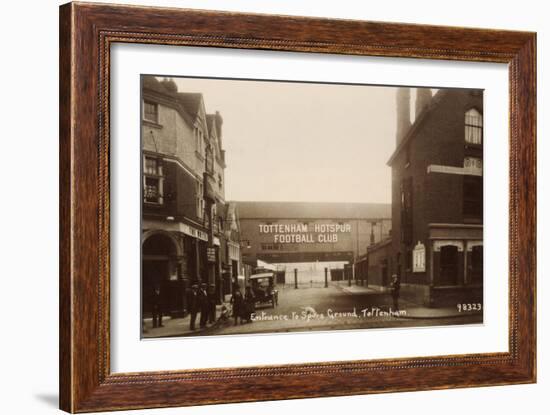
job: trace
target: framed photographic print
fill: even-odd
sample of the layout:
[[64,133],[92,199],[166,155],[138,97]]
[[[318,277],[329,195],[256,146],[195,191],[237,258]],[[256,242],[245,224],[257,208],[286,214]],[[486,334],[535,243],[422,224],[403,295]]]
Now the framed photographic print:
[[525,383],[535,382],[535,234],[536,38],[535,33],[97,4],[71,3],[60,7],[60,407],[68,413]]

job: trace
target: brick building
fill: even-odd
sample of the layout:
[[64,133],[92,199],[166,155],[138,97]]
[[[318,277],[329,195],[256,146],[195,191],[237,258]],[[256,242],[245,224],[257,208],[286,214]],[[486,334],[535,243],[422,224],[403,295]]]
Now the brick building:
[[161,81],[152,76],[142,76],[142,118],[141,129],[142,151],[142,303],[145,316],[151,309],[151,294],[155,288],[160,288],[164,311],[174,315],[182,315],[186,309],[186,292],[192,283],[203,282],[215,285],[220,297],[225,290],[223,279],[228,277],[234,268],[239,269],[240,251],[238,240],[238,228],[231,222],[234,212],[226,206],[224,190],[225,155],[222,144],[222,118],[219,113],[207,114],[202,94],[179,92],[174,80],[165,79]]
[[397,93],[397,124],[396,147],[388,162],[392,170],[392,212],[391,255],[387,260],[389,270],[401,276],[402,295],[431,306],[451,305],[460,302],[481,301],[483,284],[483,96],[481,90],[449,89],[438,90],[433,97],[430,89],[424,88],[416,90],[414,123],[410,122],[410,89],[401,87]]

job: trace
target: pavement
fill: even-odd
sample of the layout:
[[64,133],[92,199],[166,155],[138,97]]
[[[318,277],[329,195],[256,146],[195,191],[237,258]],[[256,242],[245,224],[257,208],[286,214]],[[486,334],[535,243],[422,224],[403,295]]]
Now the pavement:
[[[355,285],[350,287],[345,284],[330,284],[328,288],[320,287],[294,289],[294,286],[279,286],[279,303],[275,309],[268,306],[257,307],[253,322],[235,325],[233,318],[218,321],[202,329],[198,327],[199,317],[197,315],[197,328],[194,332],[189,329],[190,316],[182,318],[163,318],[164,327],[153,328],[151,319],[144,321],[147,332],[143,333],[143,338],[260,333],[330,330],[338,329],[375,328],[471,324],[483,323],[482,313],[460,313],[455,307],[435,308],[428,308],[411,302],[399,300],[399,309],[394,311],[391,298],[387,292],[375,288]],[[217,316],[221,311],[221,304],[217,309]],[[229,304],[225,305],[230,309]]]

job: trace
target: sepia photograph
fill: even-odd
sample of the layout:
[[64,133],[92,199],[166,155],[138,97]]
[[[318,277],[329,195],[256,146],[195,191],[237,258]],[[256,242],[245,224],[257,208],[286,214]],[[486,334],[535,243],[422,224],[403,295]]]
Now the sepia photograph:
[[205,78],[153,74],[141,76],[141,339],[161,338],[437,326],[458,326],[483,323],[483,90],[475,89],[307,82],[302,81]]

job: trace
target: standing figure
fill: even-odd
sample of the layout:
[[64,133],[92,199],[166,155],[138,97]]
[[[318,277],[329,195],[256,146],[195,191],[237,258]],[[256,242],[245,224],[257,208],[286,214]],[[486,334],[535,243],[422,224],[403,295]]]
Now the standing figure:
[[400,279],[398,275],[393,273],[392,277],[392,281],[390,287],[392,297],[393,301],[393,306],[396,312],[399,310],[398,303],[400,292]]
[[195,328],[197,313],[199,310],[199,303],[198,288],[199,288],[197,284],[193,284],[190,291],[188,293],[187,303],[188,305],[188,310],[190,314],[190,330],[195,330]]
[[242,294],[240,290],[237,285],[234,289],[230,302],[232,306],[234,320],[234,324],[237,325],[239,321],[242,323],[244,311],[244,300]]
[[244,298],[245,310],[244,317],[247,322],[248,323],[252,322],[252,315],[255,311],[255,298],[254,293],[251,286],[247,286],[246,289]]
[[153,287],[152,300],[153,324],[153,328],[163,327],[162,320],[163,317],[162,312],[162,302],[160,285],[156,285]]
[[207,324],[209,311],[209,306],[207,288],[207,283],[201,283],[200,288],[198,294],[200,309],[200,327],[205,328]]
[[208,322],[211,323],[215,323],[216,319],[216,292],[215,285],[211,284],[208,288],[207,299],[208,297]]

